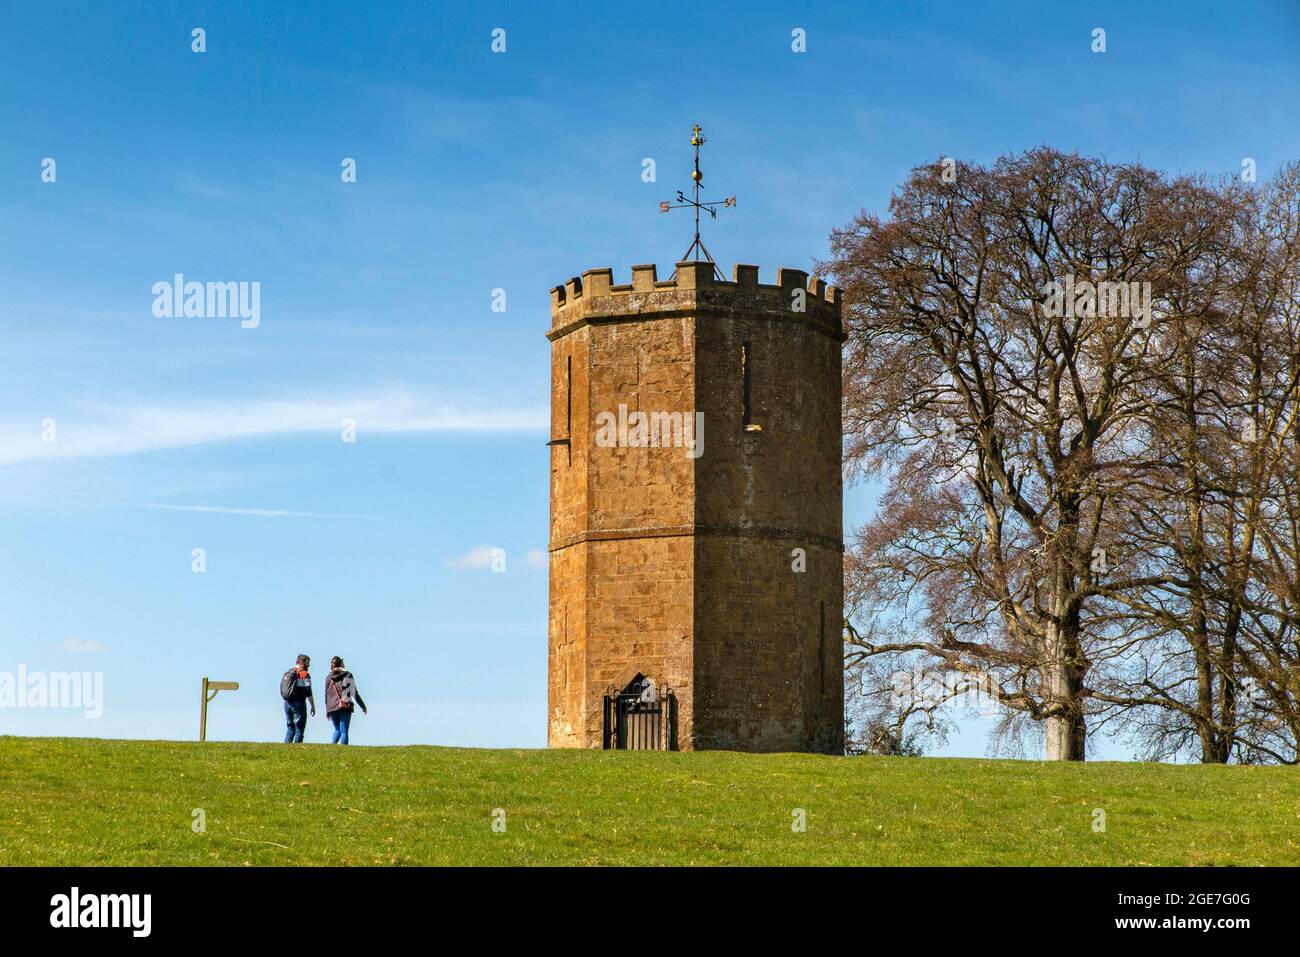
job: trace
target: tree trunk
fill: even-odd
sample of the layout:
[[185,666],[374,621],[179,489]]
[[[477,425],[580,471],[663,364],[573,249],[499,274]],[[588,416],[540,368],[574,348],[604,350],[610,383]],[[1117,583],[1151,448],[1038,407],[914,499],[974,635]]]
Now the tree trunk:
[[1084,761],[1086,757],[1086,726],[1082,709],[1083,674],[1080,664],[1082,658],[1077,631],[1067,627],[1058,631],[1054,626],[1048,642],[1049,658],[1043,675],[1049,714],[1045,719],[1046,759],[1056,761]]
[[1086,727],[1082,713],[1076,707],[1064,714],[1050,716],[1045,719],[1046,747],[1046,759],[1056,761],[1084,761],[1086,757]]
[[1216,729],[1214,698],[1214,673],[1211,659],[1206,617],[1203,612],[1198,588],[1193,586],[1191,639],[1197,688],[1196,729],[1201,746],[1202,763],[1223,763],[1227,760],[1219,758],[1220,742]]
[[[1046,759],[1057,761],[1085,761],[1086,731],[1082,707],[1084,667],[1080,630],[1080,608],[1073,598],[1080,573],[1088,565],[1080,559],[1078,526],[1079,520],[1078,497],[1069,494],[1058,499],[1058,539],[1051,544],[1052,580],[1052,613],[1046,636],[1043,682],[1047,715],[1044,722]],[[1079,466],[1075,461],[1066,474]]]
[[[1213,660],[1205,593],[1206,574],[1204,557],[1210,550],[1204,531],[1204,492],[1201,479],[1202,466],[1198,445],[1194,438],[1184,446],[1184,470],[1189,486],[1186,496],[1190,529],[1190,539],[1184,559],[1190,578],[1189,594],[1191,617],[1190,641],[1196,678],[1196,709],[1195,728],[1200,743],[1202,763],[1227,763],[1232,743],[1224,738],[1231,723],[1221,725],[1215,705],[1215,688],[1216,666]],[[1196,365],[1196,351],[1191,338],[1184,337],[1183,363],[1184,371],[1184,413],[1187,436],[1195,437],[1202,431],[1196,402],[1200,391]]]

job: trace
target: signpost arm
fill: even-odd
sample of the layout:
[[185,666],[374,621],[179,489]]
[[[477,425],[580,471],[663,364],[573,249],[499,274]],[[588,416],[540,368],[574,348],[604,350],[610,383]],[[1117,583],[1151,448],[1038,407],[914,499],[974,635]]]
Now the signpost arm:
[[239,686],[238,682],[232,681],[210,681],[207,677],[203,677],[201,687],[202,695],[200,721],[200,742],[204,742],[206,738],[206,720],[208,703],[216,696],[219,691],[226,690],[230,691],[238,690]]

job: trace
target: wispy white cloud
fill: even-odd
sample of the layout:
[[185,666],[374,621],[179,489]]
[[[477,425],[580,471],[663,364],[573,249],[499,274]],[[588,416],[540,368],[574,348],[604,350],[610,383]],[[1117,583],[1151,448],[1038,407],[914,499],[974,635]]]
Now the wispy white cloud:
[[454,568],[477,569],[488,568],[499,555],[504,557],[504,550],[492,545],[483,544],[474,547],[462,555],[445,559],[444,564]]
[[[446,558],[443,563],[449,567],[475,570],[489,568],[499,563],[504,571],[509,566],[510,556],[505,548],[487,544],[480,544],[458,556]],[[543,549],[534,548],[525,552],[522,558],[523,563],[529,568],[546,568],[548,563],[546,553]]]
[[80,638],[74,636],[66,639],[61,645],[62,650],[69,653],[84,654],[96,653],[106,650],[104,645],[98,641]]
[[[455,404],[397,387],[372,394],[180,403],[113,405],[77,402],[68,413],[0,424],[0,466],[31,460],[116,456],[237,440],[301,433],[342,433],[344,419],[355,421],[358,442],[368,434],[419,433],[478,433],[545,432],[548,418],[544,405],[514,407],[466,402]],[[53,419],[53,441],[47,440],[51,432],[44,419]]]
[[193,505],[188,505],[153,503],[111,503],[143,508],[170,511],[223,514],[263,517],[318,518],[370,518],[375,517],[361,514],[306,511],[244,507]]
[[101,500],[96,499],[29,496],[0,496],[0,501],[17,501],[36,504],[136,508],[167,511],[278,518],[332,518],[369,519],[377,516],[360,514],[295,510],[278,508],[202,505]]

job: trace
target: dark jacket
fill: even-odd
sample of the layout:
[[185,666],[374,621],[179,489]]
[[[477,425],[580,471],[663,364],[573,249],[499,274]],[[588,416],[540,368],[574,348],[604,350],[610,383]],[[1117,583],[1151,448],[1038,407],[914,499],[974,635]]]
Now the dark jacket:
[[367,706],[357,690],[354,676],[347,670],[336,670],[329,673],[326,682],[325,705],[326,714],[345,709],[345,702],[356,702],[364,711]]
[[290,671],[295,674],[293,689],[288,700],[293,703],[300,704],[313,697],[311,678],[310,673],[296,666]]

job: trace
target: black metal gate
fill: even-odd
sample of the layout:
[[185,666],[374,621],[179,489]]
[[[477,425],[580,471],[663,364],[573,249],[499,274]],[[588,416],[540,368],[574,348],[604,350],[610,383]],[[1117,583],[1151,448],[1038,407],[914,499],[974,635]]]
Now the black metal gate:
[[676,750],[676,721],[677,713],[675,696],[670,689],[658,687],[639,672],[621,692],[613,685],[604,697],[604,748],[626,750]]

